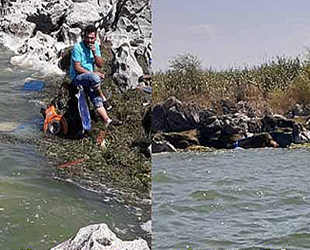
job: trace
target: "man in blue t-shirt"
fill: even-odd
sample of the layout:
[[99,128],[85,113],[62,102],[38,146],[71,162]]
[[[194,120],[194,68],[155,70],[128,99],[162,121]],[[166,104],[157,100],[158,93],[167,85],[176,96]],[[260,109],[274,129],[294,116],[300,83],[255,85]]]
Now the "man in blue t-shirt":
[[74,86],[82,85],[86,93],[89,97],[99,115],[102,119],[105,125],[105,126],[112,125],[116,126],[118,125],[122,125],[122,122],[114,119],[110,119],[107,113],[112,107],[107,101],[100,88],[101,80],[105,78],[105,76],[102,72],[94,71],[96,65],[99,68],[103,66],[104,62],[103,58],[101,56],[99,45],[96,39],[97,35],[97,31],[96,26],[90,25],[85,28],[83,35],[83,41],[80,42],[74,45],[71,54],[71,58],[70,69],[69,73]]

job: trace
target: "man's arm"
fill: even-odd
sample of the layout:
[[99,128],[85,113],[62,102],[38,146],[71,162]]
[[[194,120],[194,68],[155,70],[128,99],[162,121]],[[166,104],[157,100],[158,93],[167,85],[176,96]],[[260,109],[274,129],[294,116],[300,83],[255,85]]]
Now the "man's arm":
[[81,66],[81,62],[74,62],[74,68],[77,73],[77,74],[90,73],[92,73]]
[[89,71],[82,67],[80,62],[75,62],[74,65],[75,71],[76,69],[77,74],[90,73],[94,73],[98,75],[101,79],[104,79],[105,78],[105,74],[97,71],[93,72]]
[[95,44],[91,46],[91,50],[93,54],[95,62],[95,65],[100,68],[103,67],[104,61],[100,54],[99,46],[97,49]]
[[94,53],[94,57],[96,66],[100,68],[103,67],[104,61],[102,57],[98,56],[95,54]]

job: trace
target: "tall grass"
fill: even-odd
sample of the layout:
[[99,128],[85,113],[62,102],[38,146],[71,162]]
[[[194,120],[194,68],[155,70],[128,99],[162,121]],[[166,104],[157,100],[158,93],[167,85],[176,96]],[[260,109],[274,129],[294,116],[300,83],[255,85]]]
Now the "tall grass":
[[198,58],[189,54],[176,56],[171,62],[168,70],[155,72],[153,83],[153,93],[152,98],[154,103],[162,101],[170,96],[174,96],[182,101],[191,102],[195,102],[204,108],[212,108],[217,109],[221,100],[228,100],[235,104],[242,100],[249,106],[261,112],[267,112],[268,111],[285,113],[295,103],[306,104],[310,104],[310,68],[308,63],[302,61],[298,58],[277,57],[270,61],[251,68],[247,67],[236,69],[232,68],[227,70],[218,71],[211,69],[202,69],[201,64]]

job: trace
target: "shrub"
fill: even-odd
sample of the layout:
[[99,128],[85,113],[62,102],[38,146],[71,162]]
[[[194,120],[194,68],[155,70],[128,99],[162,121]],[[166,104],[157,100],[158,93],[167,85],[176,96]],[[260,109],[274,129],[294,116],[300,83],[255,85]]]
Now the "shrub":
[[189,54],[179,55],[170,62],[170,67],[165,71],[159,71],[154,75],[152,100],[155,103],[162,101],[173,95],[182,101],[198,103],[202,107],[219,109],[221,100],[229,100],[234,103],[241,101],[247,102],[249,106],[260,113],[269,111],[283,113],[295,103],[306,104],[310,102],[310,63],[302,63],[299,58],[295,58],[277,57],[270,61],[251,68],[245,67],[241,69],[231,69],[219,71],[211,69],[203,70],[198,58]]

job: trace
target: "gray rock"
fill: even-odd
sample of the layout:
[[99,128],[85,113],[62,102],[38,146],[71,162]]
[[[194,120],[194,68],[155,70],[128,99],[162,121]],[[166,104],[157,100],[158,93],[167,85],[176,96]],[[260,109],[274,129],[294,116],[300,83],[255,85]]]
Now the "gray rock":
[[52,248],[51,250],[114,250],[118,249],[135,250],[149,250],[149,248],[146,241],[142,239],[139,239],[131,241],[123,241],[116,237],[116,235],[109,229],[107,225],[102,223],[102,224],[91,225],[80,229],[75,236],[64,242]]
[[177,151],[174,146],[167,141],[163,140],[164,141],[153,141],[152,143],[152,147],[151,152],[155,154],[155,153],[172,152],[177,152]]
[[67,11],[65,15],[64,23],[70,27],[80,27],[81,29],[85,28],[88,24],[94,23],[100,20],[102,18],[101,17],[97,9],[93,4],[89,4],[88,2],[82,2],[78,3],[73,3]]
[[265,132],[264,133],[260,133],[248,138],[243,139],[238,141],[238,146],[246,149],[251,148],[273,147],[277,147],[279,146],[276,142],[272,137],[271,135]]
[[162,133],[162,137],[167,141],[172,144],[175,148],[181,149],[185,149],[190,146],[197,145],[199,145],[197,128],[192,130],[178,132]]
[[293,126],[293,143],[298,144],[305,143],[309,143],[310,141],[310,132],[304,128],[302,124],[300,123],[295,122]]
[[[125,88],[135,88],[138,84],[138,78],[142,75],[148,73],[147,69],[150,65],[151,53],[151,0],[133,0],[121,1],[99,0],[31,0],[23,0],[9,1],[1,0],[0,23],[0,43],[13,50],[20,56],[20,60],[14,59],[17,66],[24,65],[27,63],[21,63],[22,58],[27,59],[31,58],[31,66],[41,68],[43,63],[45,69],[54,68],[48,66],[55,66],[59,63],[55,59],[60,59],[60,51],[69,46],[81,40],[81,30],[87,25],[93,23],[98,27],[99,35],[99,39],[106,39],[111,41],[114,57],[113,62],[113,77],[119,84]],[[29,43],[35,45],[34,39],[39,39],[38,32],[50,36],[53,41],[49,46],[50,48],[53,44],[56,49],[49,50],[45,63],[41,62],[45,55],[40,55],[41,60],[33,60],[38,56],[38,52],[42,47],[30,49]],[[138,61],[138,56],[143,58],[146,65],[141,66]]]
[[199,121],[199,109],[194,105],[183,103],[178,100],[174,97],[169,97],[165,102],[155,105],[152,112],[153,116],[153,132],[157,132],[161,131],[166,132],[177,132],[184,131],[197,128]]
[[61,70],[56,66],[58,61],[57,53],[59,49],[54,43],[54,39],[50,36],[42,33],[43,32],[38,31],[34,37],[27,39],[23,45],[18,49],[19,55],[11,58],[11,64],[23,68],[29,68],[36,69],[38,68],[43,71],[48,70],[49,74],[51,72],[58,74],[61,74]]

